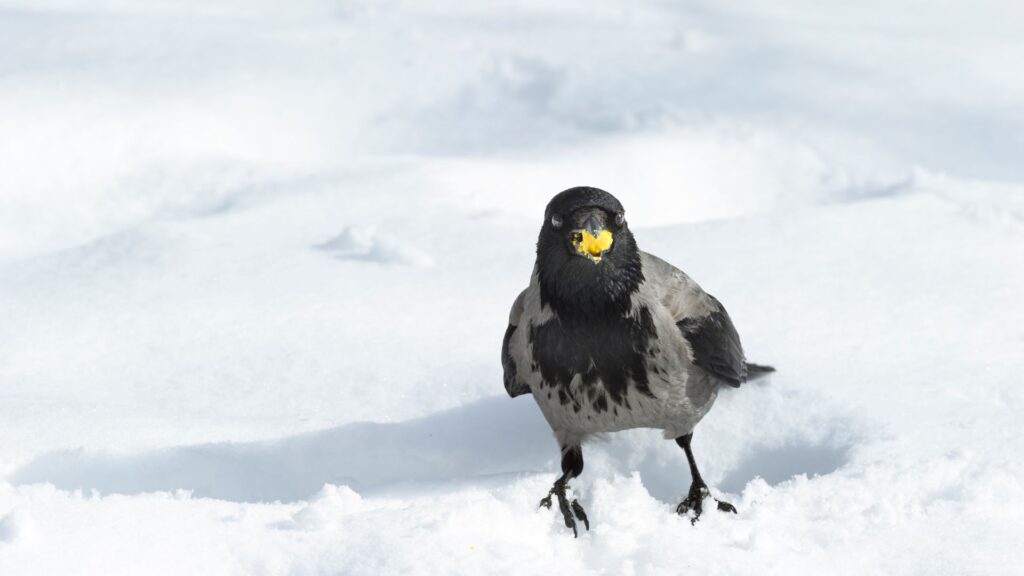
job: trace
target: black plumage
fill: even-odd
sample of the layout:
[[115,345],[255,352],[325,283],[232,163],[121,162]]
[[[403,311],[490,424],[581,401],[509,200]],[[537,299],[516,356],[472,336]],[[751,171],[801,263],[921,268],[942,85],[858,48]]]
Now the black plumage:
[[746,361],[736,330],[728,313],[717,299],[708,295],[718,308],[705,316],[698,318],[686,318],[676,323],[692,349],[694,363],[716,377],[734,387],[738,387],[747,377]]
[[504,375],[504,385],[510,397],[514,398],[520,395],[530,393],[530,388],[516,378],[516,365],[510,354],[509,347],[510,340],[517,327],[509,324],[505,333],[502,344],[502,363]]

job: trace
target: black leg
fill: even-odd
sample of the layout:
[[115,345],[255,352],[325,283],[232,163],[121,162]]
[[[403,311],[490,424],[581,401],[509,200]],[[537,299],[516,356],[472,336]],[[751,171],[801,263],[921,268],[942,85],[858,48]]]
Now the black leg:
[[[676,438],[677,444],[685,450],[692,477],[692,482],[688,495],[677,507],[677,513],[686,514],[691,511],[695,512],[690,523],[695,523],[699,518],[702,512],[702,505],[704,498],[710,496],[710,491],[701,476],[697,467],[691,446],[692,433]],[[737,513],[736,507],[727,502],[716,500],[719,511]]]
[[580,475],[583,469],[583,461],[581,447],[577,445],[563,448],[561,465],[563,473],[556,481],[546,497],[541,500],[539,505],[548,508],[552,507],[552,494],[557,498],[559,509],[563,516],[566,527],[573,529],[574,537],[578,537],[577,520],[582,521],[589,532],[589,521],[583,508],[576,499],[569,501],[566,495],[569,480]]

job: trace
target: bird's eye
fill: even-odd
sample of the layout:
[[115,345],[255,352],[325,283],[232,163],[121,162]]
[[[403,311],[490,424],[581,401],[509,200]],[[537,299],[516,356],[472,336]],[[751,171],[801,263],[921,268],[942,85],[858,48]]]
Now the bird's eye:
[[551,223],[552,227],[556,229],[560,229],[563,224],[563,220],[561,216],[556,214],[551,217]]
[[625,221],[624,216],[624,212],[620,211],[616,214],[615,221],[615,222],[617,226],[621,226],[623,225]]

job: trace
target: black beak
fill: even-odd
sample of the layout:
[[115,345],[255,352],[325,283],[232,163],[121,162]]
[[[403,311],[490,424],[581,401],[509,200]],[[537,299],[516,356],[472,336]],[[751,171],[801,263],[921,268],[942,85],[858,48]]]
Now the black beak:
[[597,237],[604,228],[602,223],[595,214],[590,214],[584,222],[582,227],[594,236]]

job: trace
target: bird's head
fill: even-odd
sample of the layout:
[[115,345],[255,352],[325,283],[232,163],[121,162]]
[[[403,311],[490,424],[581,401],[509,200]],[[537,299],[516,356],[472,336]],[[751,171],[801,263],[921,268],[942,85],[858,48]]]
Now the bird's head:
[[598,312],[610,305],[628,306],[629,295],[635,291],[643,279],[638,248],[626,222],[624,207],[613,195],[600,189],[588,187],[575,187],[557,194],[548,204],[537,245],[537,272],[539,277],[542,298],[561,314],[576,312],[583,313]]

